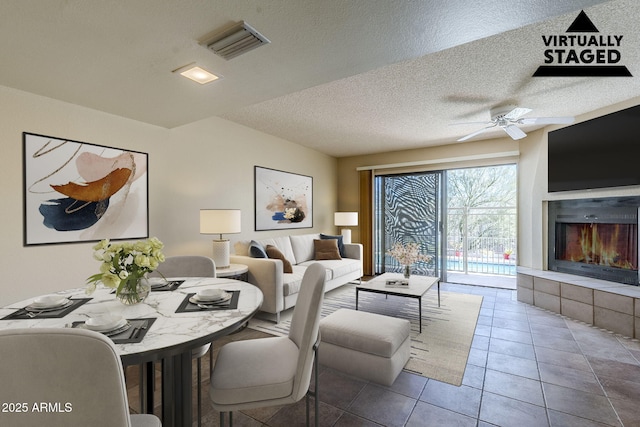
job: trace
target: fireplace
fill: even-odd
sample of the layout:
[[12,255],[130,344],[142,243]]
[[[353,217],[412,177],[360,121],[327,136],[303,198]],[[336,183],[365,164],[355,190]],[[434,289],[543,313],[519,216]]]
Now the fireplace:
[[548,269],[556,271],[628,284],[639,285],[638,264],[638,213],[640,206],[640,197],[617,197],[611,198],[549,201],[549,234]]

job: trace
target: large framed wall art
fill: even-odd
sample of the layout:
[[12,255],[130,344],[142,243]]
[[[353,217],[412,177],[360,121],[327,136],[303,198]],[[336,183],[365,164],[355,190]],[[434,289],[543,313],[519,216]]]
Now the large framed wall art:
[[95,241],[105,238],[114,239],[138,239],[148,237],[148,154],[82,142],[23,132],[24,245],[35,245]]
[[313,177],[291,173],[258,166],[255,166],[255,231],[281,229],[306,228],[313,228]]

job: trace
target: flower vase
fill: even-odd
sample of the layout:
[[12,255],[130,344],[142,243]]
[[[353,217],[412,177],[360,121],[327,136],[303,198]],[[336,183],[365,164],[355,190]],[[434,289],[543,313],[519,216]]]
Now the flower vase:
[[150,293],[151,287],[146,277],[141,277],[137,278],[131,275],[125,282],[121,289],[115,293],[120,302],[126,305],[134,305],[143,302]]
[[404,268],[404,277],[405,279],[409,279],[411,274],[411,266],[409,265],[405,265]]

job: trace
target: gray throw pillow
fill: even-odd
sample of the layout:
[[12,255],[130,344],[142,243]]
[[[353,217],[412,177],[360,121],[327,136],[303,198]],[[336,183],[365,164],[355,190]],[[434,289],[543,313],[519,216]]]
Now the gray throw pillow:
[[249,254],[251,257],[258,258],[268,258],[267,254],[263,246],[259,243],[254,240],[253,239],[250,243],[249,248]]

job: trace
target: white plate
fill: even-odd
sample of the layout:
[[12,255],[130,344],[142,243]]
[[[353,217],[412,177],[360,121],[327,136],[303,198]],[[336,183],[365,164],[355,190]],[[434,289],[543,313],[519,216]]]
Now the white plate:
[[131,323],[125,320],[125,321],[124,325],[120,326],[117,328],[112,330],[104,331],[99,331],[103,334],[109,337],[118,335],[130,329],[131,327]]
[[30,305],[30,307],[36,309],[42,309],[59,307],[65,305],[69,301],[66,297],[58,295],[47,295],[36,298]]
[[85,323],[86,328],[95,331],[100,332],[104,332],[114,330],[122,327],[127,324],[127,320],[121,316],[109,315],[105,315],[103,316],[99,316],[88,319]]
[[197,292],[193,297],[200,302],[214,302],[223,300],[227,298],[230,294],[223,290],[217,289],[204,289]]
[[194,304],[214,305],[223,304],[227,302],[232,298],[232,294],[230,293],[226,293],[226,296],[221,299],[215,300],[216,301],[206,300],[202,300],[198,298],[197,299],[197,295],[195,295],[189,298],[189,301]]
[[73,304],[73,301],[66,298],[62,305],[58,305],[51,307],[45,307],[29,305],[24,308],[26,311],[31,312],[40,313],[56,311],[61,310],[70,306]]

